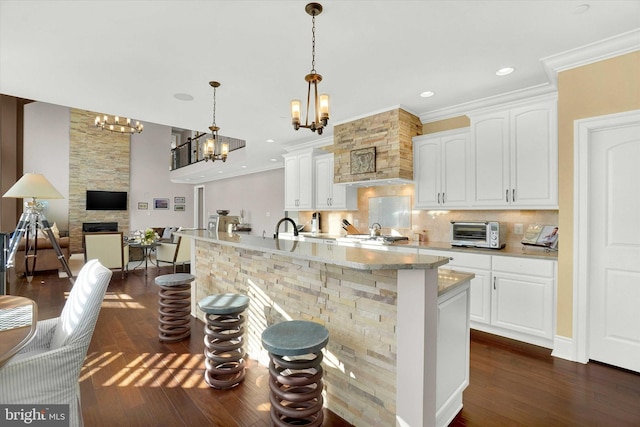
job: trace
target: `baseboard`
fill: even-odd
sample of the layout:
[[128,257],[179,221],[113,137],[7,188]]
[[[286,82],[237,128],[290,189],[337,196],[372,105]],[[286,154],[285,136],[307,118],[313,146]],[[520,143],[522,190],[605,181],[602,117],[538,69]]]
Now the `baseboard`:
[[566,337],[555,335],[554,338],[552,356],[563,359],[571,361],[576,362],[578,361],[576,355],[573,339]]

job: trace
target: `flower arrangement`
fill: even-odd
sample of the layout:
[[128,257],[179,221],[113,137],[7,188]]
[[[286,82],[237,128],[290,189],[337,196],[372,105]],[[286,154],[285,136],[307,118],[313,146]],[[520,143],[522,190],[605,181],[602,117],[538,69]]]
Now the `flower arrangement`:
[[150,244],[156,242],[160,237],[152,228],[148,228],[144,230],[136,230],[133,234],[134,239],[142,244]]

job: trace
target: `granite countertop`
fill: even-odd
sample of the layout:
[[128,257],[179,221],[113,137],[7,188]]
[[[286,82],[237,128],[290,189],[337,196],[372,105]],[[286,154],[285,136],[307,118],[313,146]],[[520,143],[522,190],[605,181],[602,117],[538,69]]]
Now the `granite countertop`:
[[438,297],[449,291],[454,289],[459,286],[469,281],[475,277],[475,274],[471,273],[461,272],[453,270],[444,270],[440,269],[438,276]]
[[224,232],[211,232],[207,230],[183,230],[175,233],[200,240],[251,250],[283,255],[295,258],[331,264],[355,269],[368,270],[430,269],[439,267],[448,263],[448,258],[410,253],[390,252],[377,251],[363,248],[343,246],[321,242],[302,241],[286,239],[278,239]]
[[[399,242],[380,244],[380,246],[405,247],[410,248],[473,253],[492,255],[509,256],[544,259],[556,260],[558,255],[558,251],[548,251],[543,248],[523,245],[513,246],[508,246],[502,249],[488,249],[453,246],[448,242],[420,242],[408,240]],[[304,232],[299,234],[304,237],[331,240],[335,240],[346,237],[345,235],[338,235],[326,233],[310,233]]]

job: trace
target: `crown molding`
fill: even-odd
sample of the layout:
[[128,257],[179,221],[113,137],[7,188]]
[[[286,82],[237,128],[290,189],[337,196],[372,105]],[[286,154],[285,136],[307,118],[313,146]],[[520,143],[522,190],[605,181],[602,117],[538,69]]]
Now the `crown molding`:
[[640,28],[627,32],[570,50],[540,59],[551,84],[557,88],[557,77],[558,73],[564,71],[640,50]]
[[423,113],[419,117],[423,124],[466,115],[476,110],[480,110],[515,102],[526,99],[552,94],[556,93],[556,88],[547,83],[539,85],[501,94],[444,108]]

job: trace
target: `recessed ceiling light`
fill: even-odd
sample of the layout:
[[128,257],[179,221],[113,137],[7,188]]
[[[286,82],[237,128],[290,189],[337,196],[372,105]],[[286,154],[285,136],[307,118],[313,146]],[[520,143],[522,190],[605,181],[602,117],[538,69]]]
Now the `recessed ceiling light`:
[[436,94],[432,91],[425,91],[421,93],[420,92],[420,96],[424,98],[427,98],[435,95]]
[[505,76],[510,74],[514,72],[515,69],[512,67],[502,67],[504,68],[500,68],[496,73],[497,76]]
[[590,5],[588,4],[583,4],[575,7],[573,13],[577,15],[577,14],[581,14],[586,12],[590,9]]
[[275,141],[272,139],[267,139],[266,142],[268,143],[272,143]]
[[276,162],[278,160],[274,158],[271,159],[272,162]]
[[221,170],[217,172],[220,174],[221,174],[224,172]]
[[173,95],[175,99],[177,99],[183,101],[191,101],[195,98],[192,95],[184,93],[177,93]]
[[247,166],[245,165],[240,166],[243,168],[247,168]]

